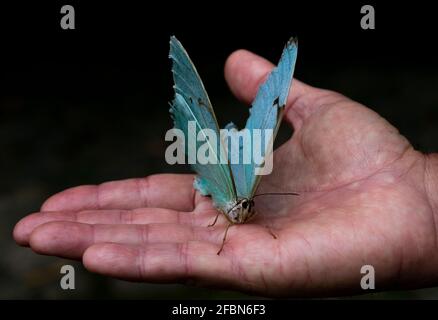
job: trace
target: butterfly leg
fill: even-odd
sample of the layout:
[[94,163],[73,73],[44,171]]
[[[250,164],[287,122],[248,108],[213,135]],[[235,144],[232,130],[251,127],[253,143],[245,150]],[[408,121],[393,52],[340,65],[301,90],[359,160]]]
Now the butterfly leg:
[[228,230],[232,224],[233,223],[229,223],[226,228],[222,242],[221,246],[218,252],[217,251],[217,255],[219,255],[223,249],[225,242],[227,236]]
[[277,239],[277,236],[276,235],[269,226],[266,226],[267,229],[269,234],[274,238],[272,239]]
[[217,221],[220,214],[220,212],[218,212],[213,222],[214,223],[209,224],[208,227],[211,227],[215,225]]

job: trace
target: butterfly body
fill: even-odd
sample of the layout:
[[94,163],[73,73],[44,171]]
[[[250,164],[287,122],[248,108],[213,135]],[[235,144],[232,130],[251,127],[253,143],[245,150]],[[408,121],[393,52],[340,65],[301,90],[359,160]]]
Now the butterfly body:
[[224,213],[228,221],[233,224],[241,224],[246,222],[254,216],[255,212],[255,205],[253,199],[242,198],[237,200],[233,207],[228,211]]
[[[171,104],[170,111],[176,128],[181,130],[187,135],[191,132],[188,122],[195,122],[195,131],[191,134],[196,134],[198,139],[195,145],[185,144],[185,153],[189,156],[207,145],[208,153],[217,162],[213,163],[192,163],[192,167],[198,174],[194,182],[194,187],[204,196],[210,195],[216,208],[224,214],[230,224],[241,224],[246,222],[255,215],[253,199],[261,177],[257,172],[260,166],[255,162],[253,153],[249,154],[258,141],[255,134],[259,132],[262,143],[261,154],[264,161],[270,155],[268,145],[272,145],[281,122],[293,76],[297,52],[297,43],[295,39],[291,39],[284,48],[279,64],[271,73],[265,83],[261,85],[253,102],[249,117],[244,128],[250,135],[246,142],[238,136],[242,134],[232,122],[224,128],[228,130],[230,138],[236,138],[238,142],[234,147],[222,139],[218,124],[211,104],[202,82],[187,53],[181,44],[175,37],[171,37],[169,58],[173,61],[172,70],[174,82],[175,97]],[[210,139],[207,131],[213,132],[219,139]],[[247,156],[251,158],[249,162],[241,161]],[[237,155],[238,162],[232,161],[232,157]],[[224,162],[222,157],[223,154],[227,155]]]

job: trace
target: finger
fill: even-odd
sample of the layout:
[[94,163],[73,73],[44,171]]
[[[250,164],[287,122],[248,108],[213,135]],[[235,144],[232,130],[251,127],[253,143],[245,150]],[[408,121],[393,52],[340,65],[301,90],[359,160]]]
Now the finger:
[[[274,66],[271,62],[255,54],[245,50],[238,50],[231,54],[227,60],[225,66],[225,77],[230,88],[234,95],[245,103],[251,103],[254,99],[260,85],[265,82],[269,74],[272,70]],[[299,127],[305,117],[307,117],[314,112],[315,105],[313,102],[321,96],[327,96],[328,98],[336,94],[332,92],[312,87],[298,80],[294,79],[289,93],[285,116],[288,121],[292,122],[295,129]]]
[[218,228],[192,227],[179,224],[158,224],[136,225],[105,225],[101,224],[93,225],[74,222],[49,222],[38,227],[31,233],[29,243],[31,248],[37,253],[75,259],[81,258],[85,250],[93,244],[109,242],[122,244],[143,245],[151,243],[164,242],[183,242],[193,240],[199,240],[219,242],[222,230]]
[[150,244],[143,246],[138,246],[114,244],[100,244],[94,245],[87,249],[83,257],[84,266],[91,271],[105,275],[133,281],[161,282],[188,282],[206,285],[233,286],[236,281],[232,261],[225,255],[217,255],[218,246],[207,242],[197,241],[191,241],[183,243]]
[[18,222],[14,229],[13,234],[14,239],[19,245],[26,246],[29,244],[29,239],[30,235],[35,228],[45,223],[57,221],[86,223],[87,224],[140,224],[163,223],[169,223],[199,226],[207,226],[218,212],[212,208],[190,213],[168,209],[154,208],[141,208],[132,210],[90,210],[75,212],[40,212],[29,215]]
[[194,207],[196,193],[193,187],[193,175],[169,174],[162,174],[158,175],[152,175],[144,178],[132,179],[108,182],[98,185],[87,185],[71,188],[57,194],[49,198],[42,206],[41,211],[76,211],[90,209],[131,209],[143,207],[158,207],[186,211],[191,211]]
[[[225,65],[225,76],[232,92],[245,103],[251,103],[254,99],[260,85],[266,81],[269,74],[275,66],[271,62],[253,53],[246,50],[238,50],[231,54],[228,58]],[[294,101],[297,97],[307,93],[308,90],[317,89],[307,85],[295,79],[293,81],[293,89],[289,95],[289,101]]]

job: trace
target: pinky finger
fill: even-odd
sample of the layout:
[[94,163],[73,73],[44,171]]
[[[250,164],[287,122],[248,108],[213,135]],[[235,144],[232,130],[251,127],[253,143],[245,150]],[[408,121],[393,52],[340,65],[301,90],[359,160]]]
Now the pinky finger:
[[132,281],[140,281],[156,283],[191,283],[205,285],[232,285],[232,280],[236,281],[232,272],[230,259],[224,256],[217,256],[217,245],[200,241],[190,241],[183,243],[159,243],[143,245],[129,245],[110,243],[101,243],[90,246],[83,255],[83,264],[90,271],[109,276]]

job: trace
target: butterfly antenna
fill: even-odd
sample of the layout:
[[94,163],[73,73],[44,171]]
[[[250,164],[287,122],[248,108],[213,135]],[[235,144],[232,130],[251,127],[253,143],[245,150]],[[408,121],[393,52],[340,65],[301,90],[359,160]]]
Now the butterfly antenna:
[[275,193],[262,193],[254,195],[253,198],[257,197],[257,196],[274,195],[297,195],[297,196],[300,194],[293,192],[277,193],[273,192]]

